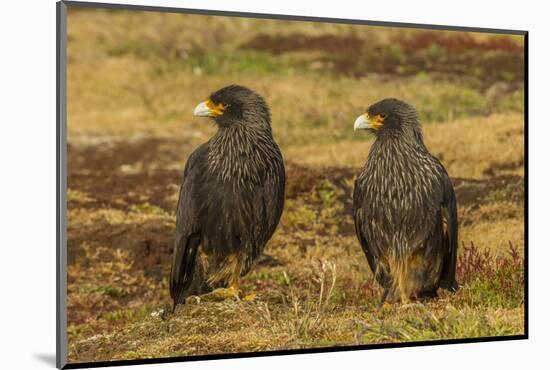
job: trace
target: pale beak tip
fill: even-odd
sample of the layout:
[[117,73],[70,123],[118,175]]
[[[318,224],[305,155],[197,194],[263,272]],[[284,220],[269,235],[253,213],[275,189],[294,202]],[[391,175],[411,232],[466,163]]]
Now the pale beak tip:
[[203,117],[208,116],[210,115],[210,111],[206,103],[204,101],[196,106],[193,112],[193,115],[196,116]]
[[358,130],[359,129],[364,129],[368,128],[368,120],[364,114],[362,115],[361,115],[355,120],[354,125],[354,132]]

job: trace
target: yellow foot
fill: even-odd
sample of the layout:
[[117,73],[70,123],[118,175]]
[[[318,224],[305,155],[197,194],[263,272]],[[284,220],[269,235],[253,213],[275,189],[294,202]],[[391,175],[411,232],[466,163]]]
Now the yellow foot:
[[255,299],[256,299],[257,295],[258,294],[252,293],[247,295],[242,298],[245,301],[251,301]]
[[199,299],[199,303],[200,300],[211,301],[221,301],[229,299],[233,299],[247,301],[251,301],[256,298],[256,294],[251,294],[245,295],[242,291],[238,286],[233,285],[227,288],[218,288],[208,293],[203,295]]
[[239,299],[240,290],[234,287],[230,287],[226,288],[220,288],[213,290],[213,291],[202,296],[203,300],[205,298],[208,300],[213,300],[220,301],[228,299]]

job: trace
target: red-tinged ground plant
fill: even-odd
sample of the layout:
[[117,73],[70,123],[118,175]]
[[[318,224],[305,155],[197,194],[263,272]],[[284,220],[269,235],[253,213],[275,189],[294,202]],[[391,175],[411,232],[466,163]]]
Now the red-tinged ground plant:
[[468,245],[462,244],[463,251],[458,261],[457,268],[457,279],[464,291],[465,298],[473,304],[490,304],[502,307],[507,307],[516,306],[523,303],[524,295],[524,260],[517,246],[510,242],[506,255],[500,256],[493,256],[488,250],[480,251],[473,242]]

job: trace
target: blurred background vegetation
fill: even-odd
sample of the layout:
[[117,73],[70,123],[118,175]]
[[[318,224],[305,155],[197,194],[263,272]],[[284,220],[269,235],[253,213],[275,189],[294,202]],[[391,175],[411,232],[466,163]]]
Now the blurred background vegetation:
[[273,110],[275,131],[282,145],[298,145],[303,143],[338,140],[364,140],[349,131],[349,121],[372,102],[388,96],[400,97],[417,107],[424,123],[435,123],[462,118],[523,109],[523,37],[515,36],[302,22],[175,14],[101,10],[87,10],[70,10],[69,38],[70,128],[101,129],[101,132],[128,132],[139,129],[179,134],[195,121],[191,115],[195,103],[219,87],[231,83],[247,84],[265,95]]
[[[69,251],[68,282],[69,350],[71,362],[372,343],[519,334],[523,332],[524,168],[524,49],[523,36],[177,14],[134,11],[69,8],[68,19],[68,245]],[[203,302],[187,305],[167,322],[159,318],[163,303],[168,301],[167,282],[178,191],[183,165],[194,148],[211,137],[217,128],[209,121],[191,116],[194,107],[212,92],[232,82],[248,86],[263,95],[272,109],[274,135],[285,157],[288,183],[285,210],[279,229],[267,247],[265,255],[244,281],[246,288],[259,294],[255,302]],[[378,310],[376,306],[379,293],[354,234],[350,213],[353,179],[366,159],[373,138],[366,133],[353,133],[353,120],[373,103],[388,96],[406,100],[419,110],[428,148],[443,161],[454,183],[458,198],[461,248],[459,266],[460,292],[424,304]]]

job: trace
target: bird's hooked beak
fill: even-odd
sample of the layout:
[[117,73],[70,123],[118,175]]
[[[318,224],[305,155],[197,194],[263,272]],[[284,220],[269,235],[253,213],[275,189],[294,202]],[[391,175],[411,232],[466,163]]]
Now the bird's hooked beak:
[[368,119],[368,114],[366,113],[364,114],[363,114],[358,117],[357,118],[354,123],[354,131],[356,131],[359,129],[367,129],[368,127],[369,122]]
[[372,129],[377,130],[382,127],[383,123],[383,118],[381,118],[379,114],[374,117],[370,117],[368,113],[364,113],[358,117],[357,118],[354,123],[354,131],[357,131],[359,129]]
[[194,116],[205,117],[217,117],[222,115],[225,111],[226,107],[223,103],[216,104],[209,99],[203,102],[202,102],[196,106],[193,112]]

